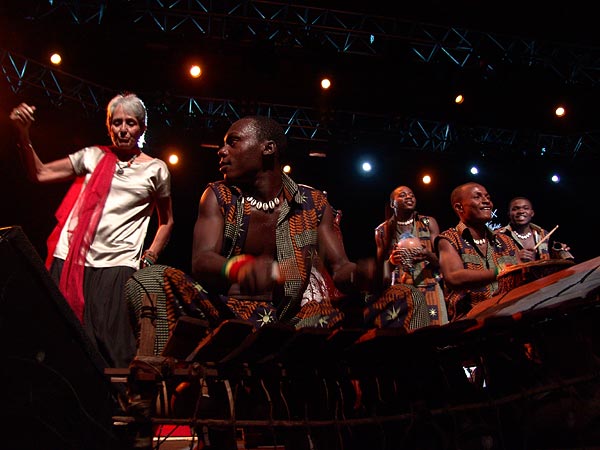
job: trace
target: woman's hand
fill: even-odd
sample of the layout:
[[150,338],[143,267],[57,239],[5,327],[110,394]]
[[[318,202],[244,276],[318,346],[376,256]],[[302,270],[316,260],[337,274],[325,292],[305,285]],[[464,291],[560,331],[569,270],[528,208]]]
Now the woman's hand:
[[34,115],[36,108],[35,106],[31,106],[25,103],[21,103],[21,104],[14,108],[9,115],[10,119],[20,132],[24,133],[28,132],[31,125],[35,120]]

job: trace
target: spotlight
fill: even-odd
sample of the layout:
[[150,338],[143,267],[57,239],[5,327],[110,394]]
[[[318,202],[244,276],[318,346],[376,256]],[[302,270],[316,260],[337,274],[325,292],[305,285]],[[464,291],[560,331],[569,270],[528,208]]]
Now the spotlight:
[[62,60],[61,55],[58,53],[53,53],[50,57],[50,62],[55,65],[60,65]]
[[200,66],[198,65],[192,65],[189,70],[190,75],[194,78],[198,78],[201,76],[202,72],[202,70]]

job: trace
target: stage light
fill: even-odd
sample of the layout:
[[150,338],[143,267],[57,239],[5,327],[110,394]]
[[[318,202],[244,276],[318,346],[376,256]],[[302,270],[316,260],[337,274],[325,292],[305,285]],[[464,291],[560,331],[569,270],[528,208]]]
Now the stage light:
[[177,154],[171,154],[170,156],[169,154],[168,160],[171,165],[177,165],[179,162],[179,158]]
[[431,182],[431,177],[432,176],[427,175],[423,176],[422,181],[425,184],[430,184]]
[[464,101],[464,96],[462,94],[458,94],[455,98],[455,100],[454,100],[456,104],[462,104]]
[[291,166],[289,164],[285,164],[287,165],[284,165],[282,170],[283,170],[284,173],[289,174],[291,171]]
[[371,172],[372,168],[373,168],[371,163],[367,161],[366,161],[362,163],[361,167],[363,172],[367,173]]
[[551,177],[551,181],[554,183],[559,183],[560,181],[560,176],[557,174],[553,174]]
[[202,72],[202,70],[200,66],[198,65],[192,65],[189,70],[190,75],[194,78],[198,78],[201,76]]
[[331,86],[331,81],[327,78],[323,78],[321,81],[321,85],[322,89],[326,90],[330,88]]
[[475,166],[472,166],[470,170],[470,173],[473,175],[477,175],[479,173],[479,169]]
[[566,115],[566,111],[564,107],[562,106],[558,106],[555,110],[555,115],[558,117],[563,117]]
[[50,56],[50,60],[52,64],[56,65],[60,65],[62,60],[61,55],[58,53],[54,53]]

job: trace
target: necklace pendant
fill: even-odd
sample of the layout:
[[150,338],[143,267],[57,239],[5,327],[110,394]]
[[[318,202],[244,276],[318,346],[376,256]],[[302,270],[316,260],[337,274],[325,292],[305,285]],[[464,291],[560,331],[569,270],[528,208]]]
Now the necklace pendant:
[[127,161],[125,166],[121,166],[118,160],[116,163],[117,167],[116,173],[120,175],[124,174],[124,168],[131,168],[132,165],[136,158],[137,158],[138,154],[135,154]]

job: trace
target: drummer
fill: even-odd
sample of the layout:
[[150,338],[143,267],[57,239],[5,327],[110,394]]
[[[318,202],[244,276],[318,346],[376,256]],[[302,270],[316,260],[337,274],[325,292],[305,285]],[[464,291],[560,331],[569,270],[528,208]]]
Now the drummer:
[[531,201],[524,197],[515,197],[509,202],[508,209],[509,224],[495,231],[498,233],[502,233],[513,239],[519,249],[519,256],[522,262],[526,262],[538,260],[561,259],[572,259],[572,255],[569,252],[570,248],[566,245],[556,241],[550,246],[550,239],[546,237],[549,234],[547,230],[531,222],[535,214]]
[[503,234],[494,234],[487,225],[492,216],[493,206],[490,196],[485,187],[477,183],[470,182],[453,189],[451,196],[451,204],[460,222],[454,227],[443,232],[435,239],[435,248],[438,253],[440,267],[445,283],[445,295],[449,320],[453,321],[463,317],[475,304],[502,293],[497,280],[504,272],[508,266],[520,263],[518,256],[518,248],[511,238]]

